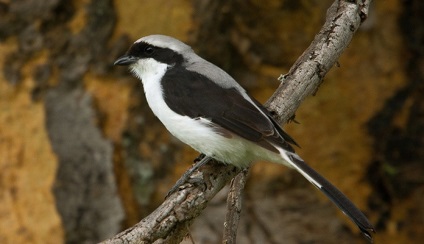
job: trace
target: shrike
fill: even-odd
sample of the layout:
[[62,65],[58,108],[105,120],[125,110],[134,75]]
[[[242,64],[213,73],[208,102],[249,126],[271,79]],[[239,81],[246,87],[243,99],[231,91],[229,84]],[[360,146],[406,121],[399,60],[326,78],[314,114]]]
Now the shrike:
[[295,141],[285,132],[262,105],[248,94],[233,78],[220,68],[198,56],[191,47],[171,37],[162,35],[150,35],[137,40],[130,48],[125,55],[116,60],[115,65],[127,65],[135,76],[142,81],[147,101],[153,112],[170,132],[181,141],[207,156],[222,162],[240,167],[245,167],[257,160],[264,160],[286,165],[296,170],[321,191],[354,222],[368,239],[372,240],[371,232],[374,232],[374,228],[363,213],[341,192],[322,176],[304,162],[295,152],[291,145],[297,145]]

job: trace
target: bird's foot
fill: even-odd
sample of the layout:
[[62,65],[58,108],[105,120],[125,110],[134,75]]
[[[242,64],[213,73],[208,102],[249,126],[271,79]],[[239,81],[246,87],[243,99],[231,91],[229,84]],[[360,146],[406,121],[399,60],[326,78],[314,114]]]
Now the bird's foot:
[[190,178],[194,171],[198,170],[200,167],[204,165],[212,159],[211,157],[207,157],[206,155],[202,154],[200,154],[194,161],[195,164],[190,169],[185,172],[182,176],[170,190],[167,194],[165,198],[167,198],[171,195],[176,192],[181,188],[183,184],[187,183],[191,183],[194,184],[199,183],[199,180],[193,179],[195,178]]

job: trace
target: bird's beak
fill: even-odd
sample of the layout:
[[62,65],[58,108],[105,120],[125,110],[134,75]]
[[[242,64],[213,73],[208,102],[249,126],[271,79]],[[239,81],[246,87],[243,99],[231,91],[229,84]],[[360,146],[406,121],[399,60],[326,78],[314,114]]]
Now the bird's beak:
[[114,65],[119,65],[123,66],[130,65],[136,62],[137,60],[137,58],[132,56],[126,55],[123,56],[117,59],[114,63]]

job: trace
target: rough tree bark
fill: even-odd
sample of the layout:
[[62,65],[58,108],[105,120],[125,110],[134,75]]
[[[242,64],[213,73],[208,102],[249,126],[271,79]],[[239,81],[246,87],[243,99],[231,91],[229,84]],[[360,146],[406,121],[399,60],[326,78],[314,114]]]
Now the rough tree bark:
[[[265,105],[275,116],[279,122],[284,122],[291,118],[303,100],[308,96],[315,93],[327,72],[336,64],[337,60],[350,42],[354,34],[362,23],[367,17],[371,0],[358,1],[336,0],[327,11],[326,21],[312,43],[295,63],[287,74],[280,77],[281,85]],[[236,175],[240,172],[240,169],[214,162],[212,162],[193,175],[199,183],[195,185],[185,184],[185,188],[171,195],[151,214],[134,226],[103,242],[105,244],[116,243],[178,243],[187,235],[188,227],[207,205],[210,200]]]
[[223,244],[229,244],[236,243],[238,224],[240,220],[240,215],[242,211],[242,204],[243,200],[242,196],[242,192],[244,188],[247,181],[248,172],[249,168],[246,168],[240,173],[231,181],[230,188],[227,199],[227,211],[226,218],[224,223]]

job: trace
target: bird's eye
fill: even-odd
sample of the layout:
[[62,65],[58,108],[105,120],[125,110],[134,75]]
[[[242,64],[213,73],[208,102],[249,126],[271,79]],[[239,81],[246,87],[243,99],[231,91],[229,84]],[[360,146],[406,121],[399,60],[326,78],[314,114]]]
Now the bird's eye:
[[151,46],[147,46],[146,48],[145,46],[144,52],[149,55],[153,53],[155,49],[152,47]]

